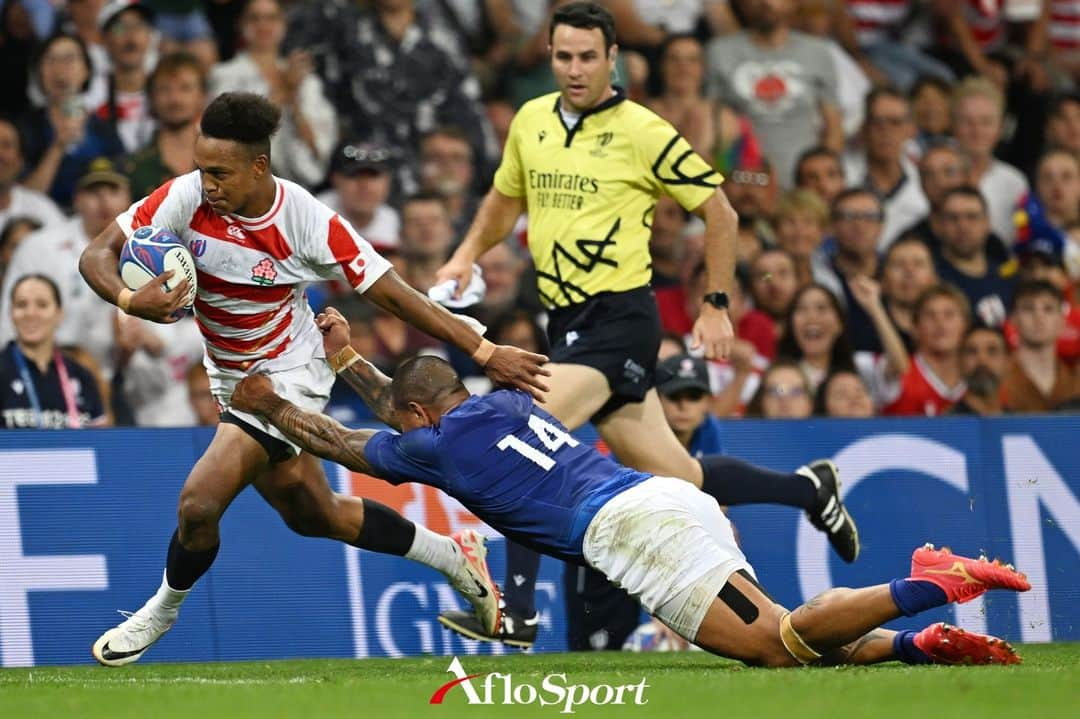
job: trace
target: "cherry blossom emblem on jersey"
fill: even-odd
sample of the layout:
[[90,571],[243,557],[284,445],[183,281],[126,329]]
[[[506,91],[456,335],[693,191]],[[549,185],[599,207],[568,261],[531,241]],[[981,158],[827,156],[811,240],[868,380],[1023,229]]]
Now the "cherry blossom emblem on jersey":
[[268,258],[264,258],[252,268],[252,280],[260,285],[267,286],[273,285],[278,274],[272,261]]

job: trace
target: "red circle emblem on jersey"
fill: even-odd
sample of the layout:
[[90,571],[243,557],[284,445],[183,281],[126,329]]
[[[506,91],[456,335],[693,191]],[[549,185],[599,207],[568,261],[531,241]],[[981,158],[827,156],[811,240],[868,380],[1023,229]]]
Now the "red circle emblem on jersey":
[[763,101],[771,103],[776,102],[787,94],[787,84],[783,78],[774,74],[770,74],[759,79],[755,85],[754,90],[755,97]]

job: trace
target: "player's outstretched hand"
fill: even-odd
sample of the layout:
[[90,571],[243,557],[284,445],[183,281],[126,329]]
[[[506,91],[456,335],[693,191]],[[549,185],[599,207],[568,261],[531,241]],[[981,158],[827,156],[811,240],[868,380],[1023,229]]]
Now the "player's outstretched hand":
[[510,345],[496,345],[495,349],[484,368],[487,375],[495,385],[506,385],[529,393],[539,401],[543,401],[545,392],[549,391],[547,386],[540,378],[552,374],[542,366],[548,362],[547,356],[532,353]]
[[459,299],[472,280],[473,272],[473,262],[459,259],[455,255],[436,272],[435,286],[451,279],[457,283],[454,293],[454,298]]
[[711,360],[719,360],[728,358],[734,339],[734,332],[728,312],[707,304],[702,306],[701,312],[693,327],[691,349],[704,348],[705,358]]
[[316,325],[323,335],[323,345],[326,356],[331,357],[345,347],[350,344],[351,332],[348,321],[339,311],[332,307],[326,307],[316,318]]
[[132,294],[127,312],[128,314],[163,324],[175,323],[181,317],[173,314],[185,306],[190,288],[190,283],[186,278],[170,291],[164,291],[164,285],[174,276],[174,270],[168,270],[150,281]]
[[280,399],[275,393],[272,382],[266,375],[255,374],[248,376],[238,383],[234,389],[229,403],[231,408],[245,412],[264,415],[269,414]]

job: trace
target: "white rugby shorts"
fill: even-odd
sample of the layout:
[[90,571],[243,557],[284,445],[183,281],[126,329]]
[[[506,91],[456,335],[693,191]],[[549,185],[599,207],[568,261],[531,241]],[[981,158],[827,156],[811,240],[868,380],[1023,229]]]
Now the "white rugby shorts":
[[[276,393],[301,409],[321,413],[328,402],[331,390],[336,377],[326,360],[318,357],[312,357],[308,363],[297,367],[264,373],[272,380]],[[233,390],[238,383],[250,373],[244,371],[219,368],[208,358],[205,364],[209,375],[211,392],[222,409],[228,410],[230,415],[286,443],[294,455],[299,454],[300,448],[286,437],[282,432],[261,417],[229,408],[229,402]]]
[[754,573],[737,544],[729,521],[713,498],[697,489],[692,483],[680,479],[655,476],[619,494],[603,506],[589,524],[583,541],[583,553],[587,562],[639,601],[645,609],[688,640],[693,641],[707,611],[730,576],[740,568]]

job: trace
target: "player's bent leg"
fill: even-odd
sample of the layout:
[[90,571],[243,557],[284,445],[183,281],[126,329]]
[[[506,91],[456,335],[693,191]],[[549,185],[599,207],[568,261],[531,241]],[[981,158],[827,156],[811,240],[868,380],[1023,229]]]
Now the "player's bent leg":
[[650,389],[643,401],[626,404],[606,416],[597,423],[598,432],[621,463],[640,471],[660,476],[681,478],[700,488],[702,483],[702,468],[700,463],[692,457],[678,440],[667,421],[655,389]]
[[553,415],[569,429],[574,430],[585,424],[607,401],[612,394],[607,378],[601,371],[587,365],[563,363],[549,363],[544,366],[552,375],[546,380],[550,389],[540,407]]
[[211,566],[218,551],[218,523],[223,513],[242,489],[265,469],[268,455],[261,445],[236,425],[222,423],[206,451],[193,468],[181,491],[178,512],[178,528],[172,538],[168,551],[165,574],[158,590],[139,610],[126,614],[127,620],[103,633],[92,646],[92,656],[104,666],[120,666],[137,661],[175,623],[180,606],[195,583]]
[[732,574],[712,601],[696,629],[678,624],[665,615],[667,608],[662,606],[656,615],[679,633],[703,649],[722,656],[739,660],[751,666],[776,667],[796,666],[798,662],[785,647],[780,635],[780,621],[787,613],[785,609],[771,600],[747,574],[737,572]]

